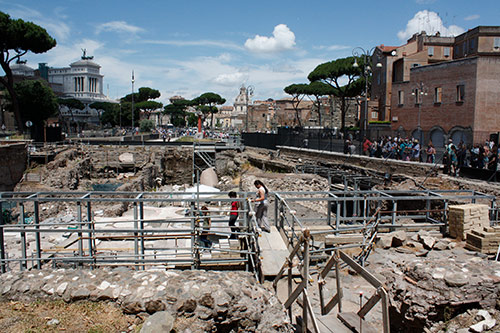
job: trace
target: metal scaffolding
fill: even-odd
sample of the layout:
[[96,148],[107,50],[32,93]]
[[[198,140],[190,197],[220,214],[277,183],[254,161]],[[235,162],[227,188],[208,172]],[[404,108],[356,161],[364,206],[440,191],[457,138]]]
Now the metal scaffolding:
[[[422,190],[418,191],[378,190],[372,190],[364,191],[351,189],[338,191],[296,192],[274,192],[275,202],[275,223],[283,238],[287,239],[290,249],[295,245],[306,228],[314,226],[319,227],[315,230],[311,228],[311,237],[324,240],[329,238],[334,241],[336,237],[348,235],[359,235],[359,237],[345,245],[339,246],[327,246],[325,241],[323,246],[311,247],[311,253],[318,255],[331,251],[348,247],[361,247],[359,262],[363,263],[370,251],[376,238],[376,234],[381,231],[393,231],[399,229],[413,230],[430,229],[438,229],[444,234],[448,225],[448,206],[452,203],[483,203],[490,206],[490,221],[493,223],[498,220],[498,211],[495,197],[471,190]],[[297,212],[306,211],[302,216]],[[318,209],[310,209],[312,204]]]
[[[249,194],[244,192],[237,193],[239,198],[229,199],[226,192],[201,193],[171,192],[0,192],[0,210],[8,206],[11,221],[5,221],[4,214],[0,214],[0,268],[2,273],[13,268],[12,264],[18,264],[20,270],[35,268],[41,269],[43,265],[90,267],[127,265],[142,269],[154,266],[170,268],[233,268],[251,270],[258,278],[259,260],[258,235],[253,209],[248,199]],[[52,206],[61,204],[75,213],[71,221],[56,223],[50,220],[42,220],[42,212]],[[102,211],[104,205],[121,204],[132,210],[132,218],[97,217],[96,211]],[[145,217],[145,209],[156,205],[177,207],[183,213],[174,218]],[[230,201],[239,201],[237,226],[232,230],[228,226]],[[5,246],[9,238],[19,240],[19,248]],[[59,238],[60,242],[55,245],[44,241],[45,236]],[[209,238],[215,245],[208,248],[203,238]],[[210,229],[203,224],[209,220]]]

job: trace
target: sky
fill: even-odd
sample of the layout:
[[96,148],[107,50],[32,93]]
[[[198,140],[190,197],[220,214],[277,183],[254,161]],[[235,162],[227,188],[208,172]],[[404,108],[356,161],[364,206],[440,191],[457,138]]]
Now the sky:
[[114,100],[132,92],[131,75],[134,70],[135,81],[134,88],[149,87],[160,90],[160,101],[167,105],[170,97],[176,95],[191,99],[205,92],[216,92],[226,99],[228,105],[232,105],[242,85],[254,87],[254,100],[286,98],[283,88],[292,83],[307,83],[307,76],[318,64],[352,55],[353,48],[360,47],[368,51],[378,45],[402,45],[413,33],[424,30],[429,34],[439,31],[443,35],[456,35],[480,25],[500,25],[500,4],[498,0],[403,0],[365,1],[314,0],[306,1],[257,0],[251,1],[202,0],[196,1],[150,0],[146,1],[114,0],[24,0],[8,1],[0,0],[0,10],[15,18],[33,22],[45,28],[57,41],[57,46],[43,54],[28,53],[24,58],[30,67],[36,68],[41,61],[52,67],[65,67],[81,58],[83,47],[101,67],[101,72],[104,76],[104,93]]

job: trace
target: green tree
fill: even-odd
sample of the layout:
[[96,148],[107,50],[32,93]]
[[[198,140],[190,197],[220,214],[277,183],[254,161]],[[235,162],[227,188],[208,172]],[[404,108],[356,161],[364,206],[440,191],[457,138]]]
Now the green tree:
[[292,105],[295,111],[295,115],[297,124],[300,127],[302,127],[299,111],[299,106],[304,97],[308,94],[307,93],[308,84],[292,84],[284,88],[284,90],[287,94],[292,95]]
[[141,132],[150,132],[154,127],[154,123],[152,120],[148,119],[144,119],[140,121],[139,124]]
[[22,115],[21,123],[24,123],[29,120],[33,123],[33,130],[35,133],[41,133],[44,125],[44,121],[48,118],[58,114],[58,106],[57,99],[53,92],[44,81],[36,80],[27,80],[16,83],[14,86],[14,90],[18,100],[18,105]]
[[193,100],[193,104],[198,105],[200,110],[205,114],[211,114],[211,129],[213,129],[213,118],[214,114],[218,112],[218,109],[216,105],[222,105],[227,101],[219,95],[212,92],[208,92],[201,95]]
[[192,105],[192,101],[188,100],[172,100],[171,104],[165,105],[163,113],[170,116],[171,122],[174,126],[178,127],[185,126],[186,122],[185,118],[187,114],[186,109]]
[[325,83],[318,81],[314,81],[309,84],[305,89],[306,94],[315,98],[313,102],[317,108],[318,116],[318,120],[319,126],[322,126],[321,109],[321,96],[330,96],[334,94],[335,90],[333,87]]
[[159,90],[154,89],[147,87],[140,87],[137,92],[129,94],[121,98],[122,110],[128,111],[125,113],[127,121],[130,114],[130,125],[131,123],[131,109],[132,95],[134,102],[134,119],[140,119],[140,112],[142,111],[146,114],[146,118],[149,119],[150,115],[153,110],[159,109],[163,107],[163,104],[158,102],[152,101],[151,100],[161,97]]
[[82,110],[86,107],[85,106],[81,101],[73,98],[59,98],[57,99],[59,106],[65,105],[64,106],[68,107],[68,109],[71,115],[71,122],[66,123],[66,130],[71,133],[71,127],[73,126],[77,126],[74,118],[73,109]]
[[[354,57],[348,57],[346,58],[342,58],[318,65],[308,76],[308,78],[311,82],[318,81],[328,84],[334,88],[334,91],[333,95],[339,99],[340,103],[342,128],[345,135],[345,118],[349,105],[349,98],[357,96],[363,91],[364,81],[361,77],[362,73],[360,69],[364,66],[355,67],[353,66],[355,59]],[[358,64],[361,59],[357,58]],[[345,85],[341,83],[346,82]]]
[[152,112],[153,111],[163,108],[163,104],[159,102],[148,100],[145,101],[143,101],[136,103],[135,107],[140,110],[146,115],[146,119],[149,119]]
[[10,68],[10,63],[15,60],[19,59],[29,51],[36,53],[43,53],[53,48],[56,44],[56,40],[51,37],[45,29],[31,22],[26,22],[20,19],[11,19],[9,15],[0,11],[0,64],[6,75],[6,78],[0,77],[0,82],[8,91],[11,98],[12,108],[19,132],[23,132],[24,128],[21,115],[19,102],[14,87],[14,83],[12,71]]
[[101,113],[100,120],[101,124],[115,126],[120,124],[120,116],[121,118],[120,109],[120,104],[107,102],[95,102],[91,104],[90,103],[89,107],[94,109],[104,111]]
[[70,109],[74,109],[83,110],[85,107],[85,105],[79,100],[72,98],[58,98],[57,101],[59,105],[63,105],[68,107]]
[[196,127],[197,125],[198,117],[195,113],[189,112],[187,116],[187,125],[190,127]]
[[147,87],[142,87],[138,89],[138,92],[135,92],[127,95],[122,98],[121,100],[125,102],[131,102],[132,100],[132,94],[134,98],[134,103],[138,103],[141,102],[158,98],[161,96],[159,90]]

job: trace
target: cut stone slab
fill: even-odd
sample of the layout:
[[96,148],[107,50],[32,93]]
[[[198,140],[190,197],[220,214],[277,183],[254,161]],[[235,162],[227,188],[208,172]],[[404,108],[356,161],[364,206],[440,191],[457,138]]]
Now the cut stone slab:
[[451,287],[459,287],[463,286],[467,284],[469,279],[468,276],[462,273],[454,272],[448,272],[444,274],[444,279],[447,285]]
[[392,236],[392,246],[394,247],[398,247],[404,245],[407,239],[407,236],[405,231],[401,230],[399,231],[398,231],[390,233],[390,236]]
[[135,161],[134,154],[126,152],[128,153],[119,154],[119,161],[122,163],[127,163],[125,164],[134,163]]
[[377,245],[381,247],[382,248],[387,249],[391,247],[392,245],[392,237],[389,235],[385,235],[380,237],[378,243],[377,241]]
[[218,185],[218,178],[214,168],[210,168],[203,170],[203,171],[200,176],[200,184],[209,186],[214,187]]
[[422,245],[425,247],[423,248],[429,249],[429,250],[433,248],[434,244],[436,243],[436,239],[434,237],[428,236],[422,236],[424,237],[420,237]]
[[175,321],[174,317],[165,311],[161,311],[155,313],[147,319],[145,323],[144,323],[140,332],[144,333],[171,332]]

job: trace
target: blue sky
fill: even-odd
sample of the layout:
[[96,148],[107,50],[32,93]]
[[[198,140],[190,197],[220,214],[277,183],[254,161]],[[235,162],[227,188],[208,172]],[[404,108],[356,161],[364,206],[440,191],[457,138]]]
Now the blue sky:
[[11,2],[0,0],[0,9],[13,17],[31,21],[44,27],[57,41],[57,46],[48,52],[40,55],[28,54],[25,58],[30,66],[36,68],[39,62],[46,62],[52,67],[67,66],[81,57],[83,47],[102,67],[100,72],[104,75],[105,93],[114,99],[131,92],[131,71],[135,72],[136,88],[147,86],[160,90],[162,102],[168,103],[168,98],[177,94],[189,99],[208,91],[217,92],[232,104],[241,84],[254,86],[255,94],[254,99],[281,98],[286,96],[282,88],[292,83],[307,82],[307,74],[321,63],[341,57],[350,56],[353,48],[359,46],[368,49],[377,45],[402,45],[413,32],[439,30],[442,35],[457,34],[480,25],[500,25],[500,5],[498,0],[467,1],[463,0],[422,0],[354,1],[313,0],[309,1],[229,1],[223,0],[201,1],[178,1],[156,0],[143,1],[89,0],[18,0]]

